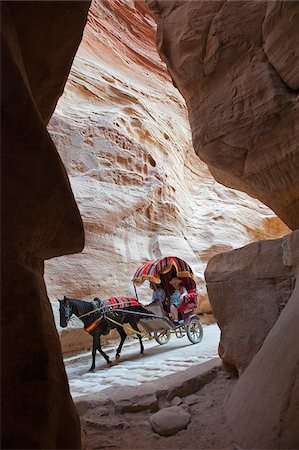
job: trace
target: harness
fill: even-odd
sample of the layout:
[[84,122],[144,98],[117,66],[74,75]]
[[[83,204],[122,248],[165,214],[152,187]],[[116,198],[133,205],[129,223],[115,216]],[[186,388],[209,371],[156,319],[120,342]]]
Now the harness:
[[97,319],[88,326],[83,329],[89,333],[93,331],[96,327],[98,327],[99,324],[103,318],[104,317],[101,317]]
[[90,333],[98,327],[103,318],[104,318],[113,323],[124,328],[125,327],[135,333],[142,335],[130,327],[122,324],[109,317],[109,313],[111,315],[117,314],[115,310],[115,314],[113,310],[123,309],[134,306],[142,306],[135,298],[119,297],[114,297],[110,298],[101,300],[97,298],[92,302],[93,310],[83,316],[99,311],[101,311],[103,315],[95,320],[88,326],[83,329],[89,333]]

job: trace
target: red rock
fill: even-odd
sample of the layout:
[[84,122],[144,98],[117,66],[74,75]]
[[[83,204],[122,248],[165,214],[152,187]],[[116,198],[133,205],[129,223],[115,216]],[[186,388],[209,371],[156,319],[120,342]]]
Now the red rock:
[[241,373],[246,368],[260,348],[269,332],[277,320],[281,312],[291,296],[295,283],[295,275],[292,268],[285,264],[284,257],[283,243],[286,238],[279,240],[260,241],[236,250],[215,256],[209,261],[205,274],[208,293],[214,316],[221,330],[221,337],[219,347],[219,354],[225,363],[236,368]]
[[[86,246],[81,254],[50,260],[45,267],[48,294],[53,302],[54,314],[58,316],[56,299],[65,295],[90,300],[97,296],[105,298],[114,295],[134,295],[131,276],[142,261],[154,259],[163,254],[176,254],[189,262],[195,272],[200,290],[201,312],[211,312],[206,292],[203,274],[207,261],[212,255],[245,245],[253,240],[280,237],[290,231],[266,206],[242,193],[230,190],[215,182],[204,163],[198,158],[193,150],[186,107],[180,93],[173,86],[169,75],[156,50],[155,41],[156,25],[146,6],[140,2],[110,1],[93,1],[82,41],[74,62],[64,93],[49,124],[48,129],[66,166],[82,217],[86,234]],[[74,327],[71,332],[59,329],[63,351],[74,351],[84,345],[82,332],[75,333]],[[146,286],[139,294],[145,303],[149,302],[151,291]]]
[[[292,229],[299,227],[299,193],[298,176],[299,164],[298,139],[299,129],[297,92],[289,89],[297,87],[298,63],[295,58],[297,50],[297,32],[299,25],[298,2],[268,2],[251,2],[234,1],[230,2],[212,2],[148,0],[148,4],[154,14],[157,24],[157,48],[171,75],[175,84],[185,98],[189,115],[195,152],[208,166],[215,179],[223,184],[246,192],[269,206]],[[266,56],[263,47],[263,36],[265,40]],[[273,65],[269,64],[266,54]]]
[[84,240],[82,223],[63,164],[45,127],[65,84],[73,57],[80,42],[89,2],[2,2],[2,63],[1,68],[2,156],[2,230],[2,326],[1,378],[2,384],[2,448],[80,448],[80,426],[78,416],[70,395],[61,353],[60,345],[43,277],[45,259],[82,250]]
[[286,306],[265,340],[261,348],[240,378],[227,401],[225,407],[225,411],[229,424],[242,448],[267,449],[298,449],[299,441],[299,331],[298,323],[299,317],[299,231],[296,231],[281,241],[276,241],[276,245],[283,247],[283,259],[284,265],[294,272],[296,279],[296,284],[292,294]]
[[268,1],[267,8],[262,30],[263,34],[264,48],[265,53],[268,59],[286,85],[291,89],[298,90],[299,86],[299,51],[297,43],[298,41],[298,23],[299,7],[298,2],[290,1],[278,1],[274,2]]

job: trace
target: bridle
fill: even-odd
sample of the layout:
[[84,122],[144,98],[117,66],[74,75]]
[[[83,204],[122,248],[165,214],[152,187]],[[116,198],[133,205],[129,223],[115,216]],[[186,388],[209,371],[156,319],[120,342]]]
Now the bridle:
[[65,317],[67,324],[71,318],[72,314],[72,309],[70,305],[69,300],[67,300],[65,305],[64,308]]

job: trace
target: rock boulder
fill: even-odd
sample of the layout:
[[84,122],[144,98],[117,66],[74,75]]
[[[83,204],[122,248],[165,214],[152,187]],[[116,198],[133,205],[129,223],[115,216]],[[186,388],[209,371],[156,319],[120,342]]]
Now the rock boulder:
[[278,243],[283,249],[283,264],[293,270],[296,280],[295,287],[287,304],[277,321],[266,338],[261,348],[240,378],[227,401],[225,407],[226,416],[239,444],[244,448],[265,449],[299,449],[299,329],[298,325],[299,319],[299,231],[296,231]]
[[205,274],[208,292],[214,316],[221,330],[221,338],[219,346],[219,355],[229,365],[234,367],[241,373],[248,365],[262,345],[267,335],[275,323],[290,297],[294,288],[296,276],[292,267],[286,264],[284,260],[284,239],[278,240],[260,241],[233,251],[215,256],[209,261]]
[[170,406],[172,407],[165,408],[152,415],[150,418],[150,422],[154,431],[160,435],[164,436],[168,436],[173,435],[182,430],[186,428],[191,419],[191,415],[180,406]]

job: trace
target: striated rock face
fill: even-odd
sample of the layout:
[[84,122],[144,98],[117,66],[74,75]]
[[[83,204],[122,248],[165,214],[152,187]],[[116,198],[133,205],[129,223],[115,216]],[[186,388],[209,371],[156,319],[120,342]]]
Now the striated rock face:
[[62,448],[80,448],[80,427],[79,420],[70,395],[63,363],[59,341],[43,277],[45,259],[82,250],[84,240],[82,222],[62,163],[45,127],[65,84],[71,63],[81,38],[89,2],[1,2],[2,34],[1,95],[2,130],[1,167],[1,188],[2,225],[1,229],[2,261],[1,335],[2,431],[2,448]]
[[[186,100],[195,151],[208,165],[213,176],[223,184],[240,189],[259,199],[269,206],[293,229],[299,227],[298,138],[298,77],[297,34],[299,23],[298,2],[203,2],[147,0],[158,24],[157,45],[161,57],[165,61],[174,82]],[[297,424],[299,419],[298,392],[298,277],[298,231],[281,241],[256,244],[229,254],[220,255],[211,261],[207,271],[210,299],[222,328],[221,355],[241,370],[249,363],[227,402],[226,415],[240,446],[248,448],[297,448],[299,440]],[[237,321],[233,305],[239,305],[243,321]],[[279,310],[287,300],[287,304],[277,320]]]
[[[240,378],[226,404],[225,411],[229,423],[239,443],[246,448],[263,449],[294,449],[299,447],[299,431],[298,427],[299,417],[299,329],[298,325],[299,315],[299,231],[296,231],[282,240],[273,241],[272,245],[278,247],[280,253],[282,247],[282,257],[284,266],[294,273],[296,281],[292,295],[278,320],[271,330],[260,350]],[[261,267],[261,277],[263,274],[263,267]]]
[[280,240],[273,240],[256,242],[237,250],[215,256],[209,261],[205,274],[208,292],[214,316],[221,330],[221,338],[219,346],[219,354],[225,363],[235,368],[241,373],[249,364],[262,345],[266,337],[278,318],[289,299],[295,286],[296,275],[293,268],[284,259],[284,246],[287,238]]
[[297,43],[298,39],[298,34],[299,8],[295,1],[282,1],[274,2],[268,1],[265,18],[263,24],[262,32],[264,45],[264,50],[268,60],[273,66],[283,81],[291,90],[299,90],[299,51]]
[[299,168],[298,133],[299,126],[297,93],[298,83],[297,31],[299,26],[299,2],[250,2],[236,1],[231,2],[215,1],[211,2],[148,0],[148,4],[153,12],[158,26],[157,35],[157,48],[166,64],[175,84],[185,98],[189,115],[195,152],[206,162],[215,179],[227,186],[242,190],[271,207],[291,229],[299,228],[299,195],[298,172]]
[[[140,263],[163,255],[174,254],[188,261],[194,269],[201,287],[201,311],[211,311],[205,291],[203,273],[208,259],[215,254],[242,246],[254,240],[281,236],[290,231],[270,210],[244,194],[225,188],[214,181],[207,168],[194,153],[184,100],[173,86],[171,79],[157,53],[155,45],[156,25],[145,4],[140,1],[93,1],[83,40],[76,57],[65,90],[48,127],[69,173],[72,186],[84,223],[86,235],[86,245],[83,253],[46,262],[46,277],[49,296],[54,301],[64,295],[88,299],[95,296],[128,295],[134,294],[130,279]],[[63,350],[71,351],[71,341],[77,342],[74,328],[62,336]],[[140,290],[141,300],[148,301],[150,292],[146,287]],[[81,325],[74,321],[74,327]]]

